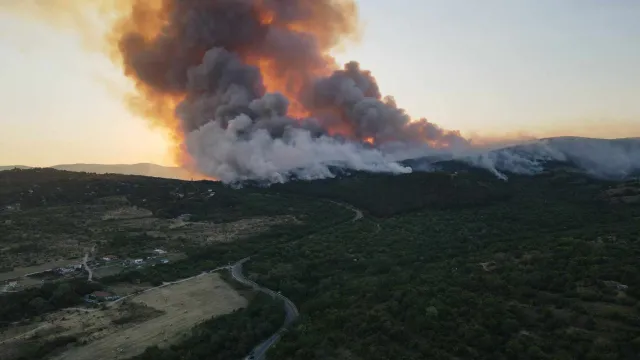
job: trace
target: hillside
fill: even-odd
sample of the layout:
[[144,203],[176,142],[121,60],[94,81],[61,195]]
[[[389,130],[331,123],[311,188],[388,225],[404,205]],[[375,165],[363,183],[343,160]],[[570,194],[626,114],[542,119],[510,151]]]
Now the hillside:
[[[1,172],[0,229],[4,259],[25,257],[33,261],[61,255],[73,247],[96,245],[100,254],[112,253],[122,257],[157,247],[184,254],[168,265],[126,270],[99,278],[101,286],[137,286],[181,279],[250,256],[245,270],[253,281],[287,295],[297,306],[301,317],[268,354],[271,359],[636,359],[640,354],[640,278],[635,268],[640,251],[640,183],[599,180],[563,167],[552,167],[537,176],[511,175],[506,183],[488,171],[452,162],[447,172],[417,173],[399,176],[355,172],[335,179],[310,182],[296,181],[275,186],[234,189],[218,183],[203,181],[194,182],[120,175],[97,175],[42,169]],[[255,311],[209,321],[171,349],[152,347],[135,359],[210,359],[227,344],[234,344],[233,353],[252,347],[240,326],[246,322],[262,323],[264,314]],[[1,302],[1,320],[32,316],[43,309],[21,308],[9,304],[30,304],[29,294],[16,293],[24,299]],[[223,229],[218,240],[203,241],[210,232]],[[183,214],[190,214],[190,220],[175,227]],[[244,221],[262,221],[245,231]],[[128,218],[122,208],[137,208]],[[365,218],[353,215],[360,210]]]
[[[131,175],[136,175],[156,177],[182,179],[189,179],[193,177],[190,173],[178,167],[170,167],[147,163],[141,163],[137,164],[116,164],[112,165],[108,164],[64,164],[52,166],[49,168],[60,170],[104,174],[109,173]],[[10,166],[0,166],[0,171],[9,170],[16,168],[21,169],[32,169],[33,167],[18,165],[12,165]]]

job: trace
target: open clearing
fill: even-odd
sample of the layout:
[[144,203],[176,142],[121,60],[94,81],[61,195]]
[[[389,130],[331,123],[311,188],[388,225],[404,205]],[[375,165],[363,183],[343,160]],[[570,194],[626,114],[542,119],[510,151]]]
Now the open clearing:
[[80,264],[82,261],[82,259],[68,259],[64,260],[54,261],[35,266],[15,268],[9,272],[0,273],[0,281],[3,281],[11,279],[15,279],[29,274],[34,273],[45,271],[54,268],[58,267],[62,267],[75,264]]
[[[229,313],[236,309],[246,306],[248,302],[216,274],[206,274],[192,280],[144,293],[128,301],[147,306],[165,313],[148,320],[122,329],[90,342],[83,346],[72,348],[60,355],[55,359],[76,360],[120,359],[131,357],[142,352],[149,346],[153,345],[164,346],[178,339],[195,325],[200,322],[215,316]],[[125,301],[122,306],[127,306]]]

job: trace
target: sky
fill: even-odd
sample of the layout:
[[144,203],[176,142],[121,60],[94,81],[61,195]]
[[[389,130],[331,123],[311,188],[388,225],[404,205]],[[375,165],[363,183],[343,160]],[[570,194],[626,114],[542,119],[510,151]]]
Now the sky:
[[[640,12],[640,2],[635,0],[487,0],[481,1],[463,0],[359,0],[360,14],[364,26],[361,41],[335,54],[339,62],[357,60],[377,78],[383,94],[395,96],[398,104],[415,117],[425,117],[445,128],[478,138],[502,136],[546,136],[569,135],[615,138],[640,135]],[[150,128],[144,120],[130,114],[123,103],[121,94],[129,85],[117,69],[102,55],[85,51],[79,37],[0,12],[0,165],[13,164],[44,166],[65,163],[125,163],[148,162],[170,164],[165,136],[160,130]]]

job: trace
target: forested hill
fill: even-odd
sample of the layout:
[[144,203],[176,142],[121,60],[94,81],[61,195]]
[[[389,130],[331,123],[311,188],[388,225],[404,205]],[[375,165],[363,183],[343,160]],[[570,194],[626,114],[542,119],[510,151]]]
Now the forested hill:
[[[640,276],[636,268],[640,252],[640,185],[637,181],[615,182],[598,180],[558,167],[536,176],[510,176],[506,183],[484,170],[459,168],[454,172],[416,173],[398,176],[357,172],[334,179],[309,182],[297,181],[267,187],[251,186],[235,189],[209,181],[192,182],[120,175],[95,175],[45,170],[17,170],[0,173],[0,205],[42,210],[65,203],[79,204],[95,202],[97,198],[119,195],[165,219],[191,213],[195,222],[222,223],[260,216],[291,215],[297,220],[233,242],[216,243],[187,251],[187,258],[165,267],[155,267],[120,275],[108,281],[155,282],[177,280],[251,255],[244,271],[258,284],[283,293],[297,305],[301,317],[268,354],[270,359],[586,359],[640,359]],[[227,321],[226,330],[213,320],[210,328],[200,328],[183,344],[165,350],[154,348],[148,358],[177,359],[215,359],[215,350],[243,342],[230,340],[221,345],[219,333],[242,333]],[[356,210],[364,212],[364,218],[353,217]]]

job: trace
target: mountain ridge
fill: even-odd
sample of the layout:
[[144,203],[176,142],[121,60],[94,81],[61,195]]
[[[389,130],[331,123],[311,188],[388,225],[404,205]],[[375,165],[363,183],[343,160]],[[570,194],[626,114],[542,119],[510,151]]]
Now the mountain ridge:
[[17,169],[50,168],[60,170],[95,173],[101,174],[108,173],[115,173],[129,175],[136,175],[177,179],[189,179],[193,177],[188,171],[179,167],[166,166],[149,163],[121,164],[102,164],[77,163],[73,164],[60,164],[52,166],[40,167],[21,165],[16,165],[0,166],[0,171]]
[[[543,171],[547,163],[565,163],[595,177],[614,179],[622,179],[640,174],[640,138],[636,137],[609,139],[568,136],[561,136],[527,141],[517,144],[490,149],[471,149],[460,154],[448,153],[427,154],[407,158],[398,162],[413,169],[413,171],[426,171],[443,170],[442,163],[462,163],[487,170],[504,179],[510,174],[534,175]],[[95,173],[101,174],[112,173],[186,180],[199,177],[180,167],[159,165],[151,163],[119,164],[99,164],[78,163],[74,164],[62,164],[46,167],[61,170]],[[0,171],[17,168],[22,169],[39,168],[22,165],[11,165],[9,166],[0,166]],[[332,172],[336,177],[353,169],[335,167]],[[290,180],[297,179],[293,176]]]

